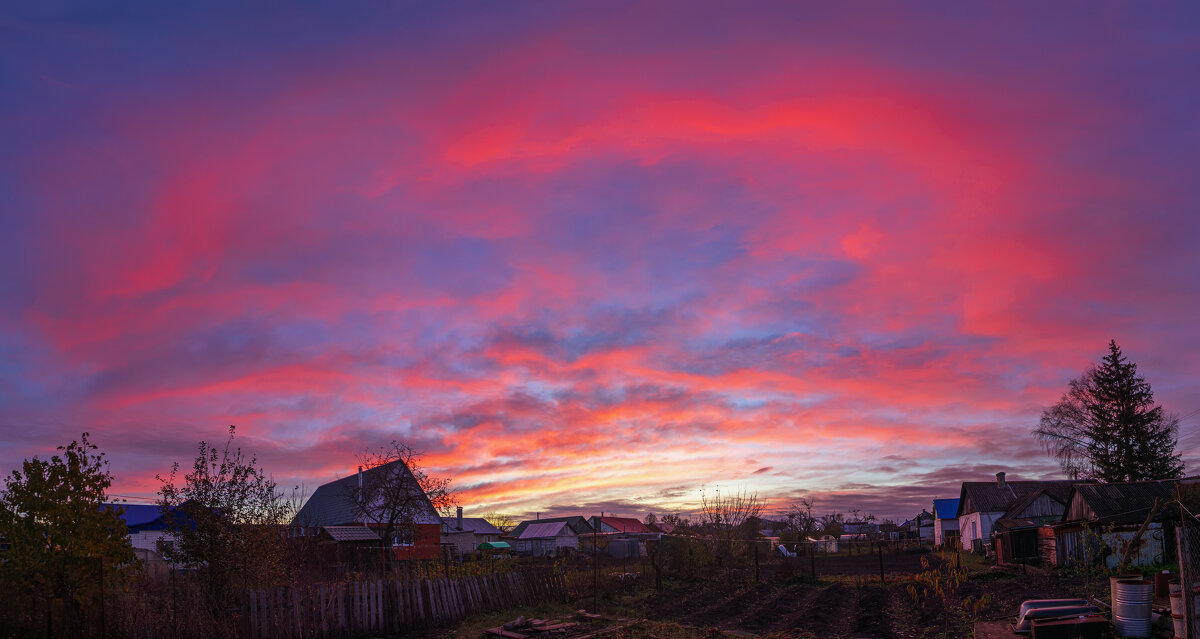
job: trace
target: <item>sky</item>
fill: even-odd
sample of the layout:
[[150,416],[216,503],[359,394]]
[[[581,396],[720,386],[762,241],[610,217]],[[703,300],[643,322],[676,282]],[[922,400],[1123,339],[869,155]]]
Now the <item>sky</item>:
[[659,515],[694,510],[703,493],[755,492],[773,511],[808,496],[818,512],[859,510],[903,520],[969,481],[1061,477],[1030,433],[1040,414],[1116,338],[1168,410],[1184,417],[1179,442],[1191,475],[1200,471],[1200,180],[1200,11],[1194,3],[1030,3],[610,2],[239,3],[52,2],[0,9],[0,471],[88,432],[110,459],[114,494],[151,498],[173,462],[189,465],[199,441],[222,442],[233,424],[239,441],[283,487],[313,488],[354,471],[361,452],[399,440],[419,450],[430,472],[450,476],[466,513]]

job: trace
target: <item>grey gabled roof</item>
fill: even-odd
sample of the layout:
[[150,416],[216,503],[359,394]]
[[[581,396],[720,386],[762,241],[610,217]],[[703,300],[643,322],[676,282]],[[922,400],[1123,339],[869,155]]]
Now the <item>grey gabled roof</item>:
[[[358,517],[355,501],[359,478],[357,472],[348,476],[325,484],[317,488],[294,518],[295,523],[304,526],[341,526],[368,523],[378,523],[361,521]],[[416,481],[402,461],[398,460],[393,462],[362,471],[364,480],[368,482],[391,473],[402,472],[409,480]],[[414,515],[415,523],[439,523],[440,519],[428,499],[422,498],[418,503],[419,512]]]
[[[470,518],[464,517],[462,520],[462,530],[468,532],[481,535],[501,535],[501,531],[483,518]],[[448,533],[457,531],[457,518],[453,516],[442,518],[443,531]]]
[[974,512],[1006,512],[1014,502],[1027,494],[1044,490],[1050,496],[1061,503],[1066,503],[1073,483],[1071,480],[1053,480],[1051,481],[1006,481],[1002,487],[997,481],[977,482],[964,482],[961,488],[957,516],[961,516]]
[[546,518],[535,520],[528,520],[522,522],[508,534],[509,537],[520,538],[525,529],[532,524],[554,522],[566,522],[569,527],[577,534],[590,534],[593,532],[592,528],[584,517],[580,516],[567,516],[569,517]]

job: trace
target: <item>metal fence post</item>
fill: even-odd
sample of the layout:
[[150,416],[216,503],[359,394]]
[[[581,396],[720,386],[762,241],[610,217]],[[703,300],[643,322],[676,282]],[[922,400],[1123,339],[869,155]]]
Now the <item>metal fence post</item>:
[[1195,631],[1195,624],[1193,583],[1195,579],[1191,558],[1191,546],[1190,531],[1186,525],[1180,528],[1177,539],[1180,573],[1180,581],[1185,614],[1185,629],[1184,638],[1190,639],[1196,636]]
[[884,567],[883,554],[883,542],[879,542],[877,546],[880,574],[881,580],[881,584],[886,584],[886,580]]

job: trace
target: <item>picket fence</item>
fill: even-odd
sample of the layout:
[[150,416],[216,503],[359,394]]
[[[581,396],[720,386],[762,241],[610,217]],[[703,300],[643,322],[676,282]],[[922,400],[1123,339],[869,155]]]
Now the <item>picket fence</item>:
[[398,632],[452,624],[478,612],[506,609],[548,601],[565,601],[566,589],[562,577],[547,570],[503,573],[463,578],[403,581],[393,580],[372,580],[325,584],[308,584],[246,591],[243,599],[242,634],[247,639],[300,639],[326,637],[346,637],[381,632]]

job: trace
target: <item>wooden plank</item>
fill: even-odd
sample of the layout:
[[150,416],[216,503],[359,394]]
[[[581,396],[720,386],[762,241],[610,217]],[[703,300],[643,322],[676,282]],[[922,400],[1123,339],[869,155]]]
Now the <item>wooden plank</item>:
[[292,619],[294,626],[295,637],[299,639],[303,639],[304,635],[301,618],[302,612],[299,588],[296,584],[290,587],[291,592],[292,614]]
[[438,579],[432,582],[433,584],[436,600],[438,601],[439,613],[438,620],[443,623],[449,620],[450,616],[448,608],[448,603],[444,588],[444,580]]
[[383,585],[380,580],[376,580],[373,585],[373,589],[375,608],[375,629],[379,630],[383,628]]
[[398,582],[400,597],[400,617],[402,629],[408,629],[414,627],[412,619],[412,606],[409,586],[411,582],[407,581]]
[[314,618],[314,636],[319,637],[324,637],[327,633],[326,584],[322,583],[317,588],[314,594],[317,598],[318,603]]
[[344,591],[345,584],[336,584],[336,601],[337,623],[337,630],[338,634],[343,633],[346,628],[345,618]]
[[255,590],[251,589],[246,592],[247,613],[246,615],[248,622],[248,639],[257,639],[258,634],[257,617],[257,602]]
[[538,630],[543,631],[555,631],[555,630],[571,628],[578,626],[580,624],[573,622],[565,622],[563,623],[558,623],[549,625],[545,625],[537,628]]
[[272,592],[271,603],[272,601],[272,620],[271,635],[272,639],[283,639],[282,634],[282,630],[283,598],[280,586],[276,587]]
[[507,639],[528,639],[529,635],[506,630],[502,627],[488,628],[485,633],[503,637]]
[[414,610],[420,623],[423,625],[425,620],[424,607],[424,603],[421,597],[419,583],[417,580],[412,583],[412,592],[415,602]]
[[355,630],[363,631],[367,629],[366,620],[366,609],[365,584],[361,581],[355,581],[356,620]]
[[269,639],[270,635],[270,608],[268,594],[266,590],[260,589],[258,596],[260,607],[260,612],[259,616],[260,628],[259,637],[262,639]]
[[404,585],[403,581],[396,581],[396,627],[397,631],[402,631],[408,627],[408,604],[404,599]]
[[470,578],[470,586],[473,591],[475,600],[475,612],[481,612],[485,609],[485,605],[480,587],[480,580],[477,578]]

